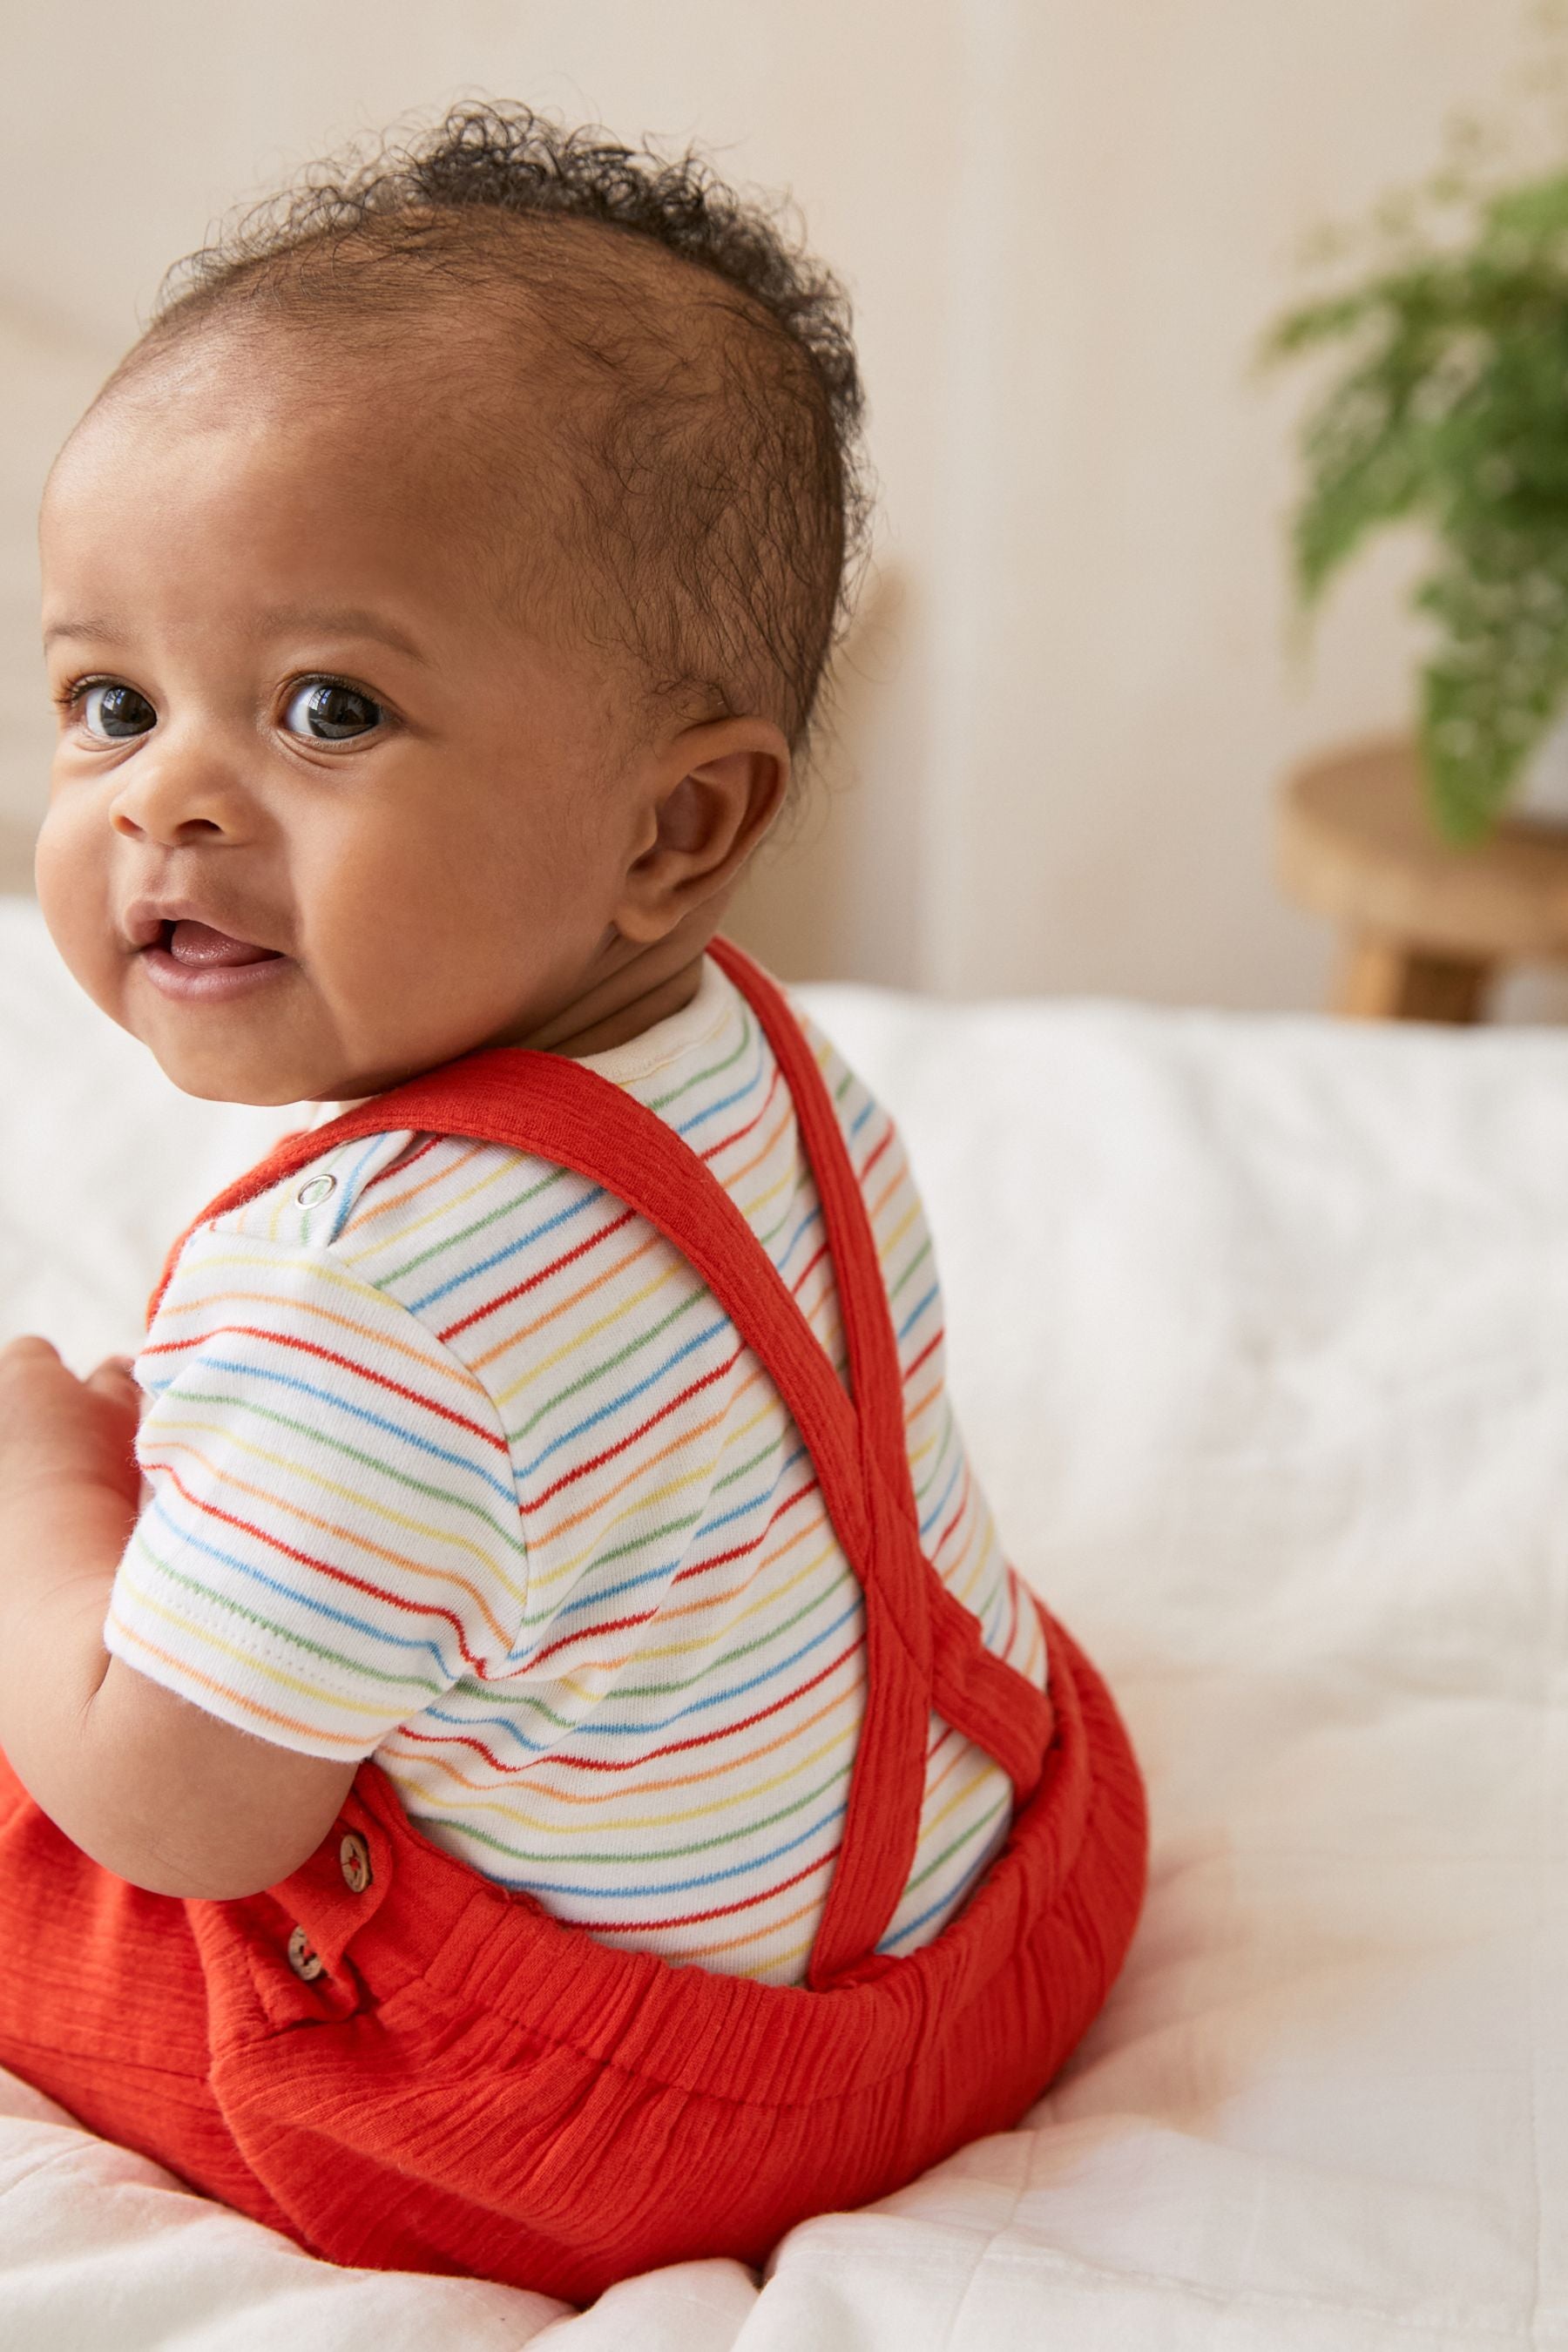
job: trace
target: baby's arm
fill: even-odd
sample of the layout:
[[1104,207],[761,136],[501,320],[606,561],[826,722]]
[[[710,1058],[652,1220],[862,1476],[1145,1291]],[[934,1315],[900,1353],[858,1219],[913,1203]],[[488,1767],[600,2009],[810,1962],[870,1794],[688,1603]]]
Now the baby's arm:
[[140,1478],[134,1453],[138,1393],[126,1367],[111,1361],[79,1381],[45,1340],[26,1338],[0,1351],[0,1748],[36,1801],[73,1842],[110,1871],[152,1892],[230,1899],[277,1883],[309,1857],[331,1826],[354,1775],[355,1762],[318,1759],[261,1740],[209,1715],[107,1653],[102,1635],[115,1570],[138,1514]]

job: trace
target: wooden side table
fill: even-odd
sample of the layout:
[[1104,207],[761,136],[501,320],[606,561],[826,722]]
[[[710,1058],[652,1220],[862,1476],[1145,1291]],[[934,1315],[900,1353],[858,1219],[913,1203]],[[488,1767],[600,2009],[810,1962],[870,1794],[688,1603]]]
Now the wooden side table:
[[1406,739],[1385,739],[1343,749],[1300,768],[1286,782],[1280,813],[1278,868],[1284,887],[1298,902],[1342,925],[1347,944],[1334,1009],[1356,1016],[1466,1023],[1482,1018],[1489,983],[1500,966],[1512,961],[1568,961],[1568,826],[1523,816],[1505,817],[1485,842],[1457,849],[1438,836],[1424,805],[1415,747]]

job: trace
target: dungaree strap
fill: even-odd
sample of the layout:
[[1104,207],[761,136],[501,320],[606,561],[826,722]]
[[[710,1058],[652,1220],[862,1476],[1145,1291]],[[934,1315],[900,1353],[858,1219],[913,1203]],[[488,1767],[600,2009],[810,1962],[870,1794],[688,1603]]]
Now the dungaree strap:
[[[919,1545],[919,1521],[907,1447],[904,1382],[888,1298],[866,1202],[826,1087],[806,1037],[773,981],[732,944],[718,939],[710,952],[746,997],[763,1029],[791,1093],[804,1145],[821,1200],[849,1352],[851,1381],[862,1444],[885,1476]],[[1018,1802],[1026,1801],[1037,1781],[1053,1728],[1051,1709],[1045,1695],[984,1646],[979,1622],[921,1555],[931,1618],[934,1706],[944,1721],[985,1749],[1009,1773]]]
[[[918,1843],[931,1712],[989,1752],[1008,1774],[1019,1803],[1031,1794],[1042,1769],[1053,1722],[1047,1696],[984,1647],[977,1620],[956,1601],[921,1552],[905,1443],[901,1374],[871,1228],[840,1127],[811,1050],[780,991],[730,942],[716,942],[711,953],[752,1006],[781,1066],[818,1191],[846,1332],[853,1401],[744,1215],[700,1157],[655,1113],[610,1081],[563,1056],[520,1048],[485,1049],[389,1090],[325,1126],[286,1138],[270,1157],[209,1203],[195,1226],[238,1207],[337,1145],[374,1134],[408,1130],[490,1141],[555,1162],[601,1185],[659,1230],[701,1277],[771,1375],[813,1459],[826,1507],[864,1595],[866,1696],[843,1832],[807,1978],[822,1989],[872,1956],[905,1889]],[[181,1237],[151,1304],[154,1312],[186,1237]]]

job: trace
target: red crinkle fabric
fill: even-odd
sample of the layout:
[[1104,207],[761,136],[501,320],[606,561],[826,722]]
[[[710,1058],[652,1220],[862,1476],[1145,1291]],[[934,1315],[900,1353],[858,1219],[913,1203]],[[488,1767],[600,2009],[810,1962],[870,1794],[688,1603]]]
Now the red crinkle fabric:
[[[770,1371],[813,1454],[827,1506],[865,1596],[868,1695],[841,1843],[805,1988],[773,1987],[602,1945],[483,1877],[418,1834],[374,1763],[363,1765],[331,1834],[289,1880],[242,1901],[183,1900],[136,1890],[90,1862],[42,1815],[0,1759],[0,2060],[101,2133],[158,2159],[190,2183],[342,2264],[466,2273],[584,2302],[619,2278],[680,2259],[729,2255],[755,2263],[797,2220],[886,2195],[973,2137],[1014,2125],[1062,2064],[1103,2002],[1132,1934],[1145,1882],[1146,1820],[1139,1769],[1104,1685],[1065,1632],[1048,1618],[1049,1700],[994,1656],[919,1550],[896,1350],[862,1196],[812,1054],[777,988],[735,948],[713,950],[762,1021],[789,1085],[823,1205],[850,1353],[847,1394],[743,1218],[700,1160],[653,1112],[577,1064],[513,1048],[472,1055],[288,1143],[203,1213],[222,1214],[342,1140],[395,1129],[484,1138],[552,1159],[601,1182],[660,1228],[691,1261]],[[1018,1805],[1009,1841],[959,1916],[930,1945],[897,1959],[874,1951],[905,1885],[923,1795],[927,1722],[932,1708],[1009,1771]],[[290,1943],[321,1965],[306,1979],[289,1963]]]

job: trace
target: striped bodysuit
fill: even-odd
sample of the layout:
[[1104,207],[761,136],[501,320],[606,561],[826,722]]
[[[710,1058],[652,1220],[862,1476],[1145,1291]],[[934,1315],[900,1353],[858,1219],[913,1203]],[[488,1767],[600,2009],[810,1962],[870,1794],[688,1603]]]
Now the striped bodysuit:
[[[796,1431],[771,1380],[685,1258],[611,1193],[549,1162],[497,1146],[395,1132],[341,1146],[189,1239],[137,1363],[150,1402],[138,1443],[151,1494],[116,1579],[106,1640],[129,1664],[237,1727],[318,1757],[376,1759],[427,1837],[602,1940],[776,1983],[801,1982],[838,1845],[863,1693],[862,1604]],[[844,1342],[815,1188],[773,1056],[742,996],[710,961],[694,1003],[631,1044],[591,1061],[691,1143],[742,1211],[842,1374]],[[1038,1619],[1007,1569],[944,1392],[942,1303],[922,1212],[892,1122],[823,1039],[813,1034],[876,1234],[904,1377],[909,1450],[925,1551],[995,1651],[1041,1687],[1047,1672]],[[919,1851],[880,1949],[908,1953],[938,1935],[1006,1834],[1011,1788],[993,1760],[932,1717]]]

